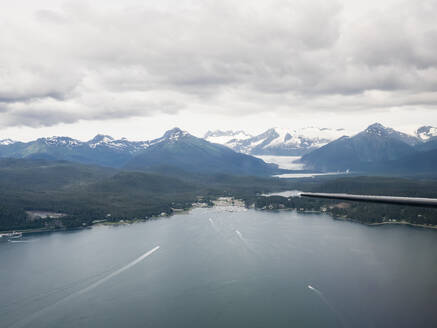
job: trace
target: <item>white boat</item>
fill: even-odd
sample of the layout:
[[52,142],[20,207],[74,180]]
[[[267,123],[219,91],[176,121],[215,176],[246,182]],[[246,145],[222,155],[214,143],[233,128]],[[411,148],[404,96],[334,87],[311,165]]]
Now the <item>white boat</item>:
[[8,233],[0,234],[0,240],[4,240],[17,239],[22,238],[22,232],[18,232],[12,231],[14,232]]

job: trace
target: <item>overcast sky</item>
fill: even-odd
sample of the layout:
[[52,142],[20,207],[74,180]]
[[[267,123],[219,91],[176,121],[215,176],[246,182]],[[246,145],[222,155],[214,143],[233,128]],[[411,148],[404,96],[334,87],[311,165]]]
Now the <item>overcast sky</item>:
[[98,133],[133,139],[147,139],[160,136],[167,129],[178,126],[200,136],[209,129],[243,129],[255,134],[273,126],[292,128],[311,126],[346,128],[357,131],[376,121],[409,132],[422,125],[437,125],[437,0],[324,1],[320,0],[282,1],[209,0],[189,1],[181,0],[113,1],[0,0],[0,138],[27,140],[43,136],[66,135],[85,140]]

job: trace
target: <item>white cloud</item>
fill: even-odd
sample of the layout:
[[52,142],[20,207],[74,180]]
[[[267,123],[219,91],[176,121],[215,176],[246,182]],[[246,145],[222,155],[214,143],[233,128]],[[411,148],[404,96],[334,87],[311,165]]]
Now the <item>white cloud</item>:
[[84,2],[34,1],[18,0],[1,8],[0,19],[0,123],[3,127],[24,126],[37,127],[96,120],[126,119],[130,117],[154,117],[161,115],[179,115],[188,109],[192,117],[206,113],[231,117],[272,113],[290,118],[303,113],[386,113],[392,115],[392,109],[408,110],[420,108],[434,111],[437,106],[437,0],[374,2],[365,5],[360,1],[280,0],[264,1],[178,1],[174,0],[146,1],[97,1],[90,5]]

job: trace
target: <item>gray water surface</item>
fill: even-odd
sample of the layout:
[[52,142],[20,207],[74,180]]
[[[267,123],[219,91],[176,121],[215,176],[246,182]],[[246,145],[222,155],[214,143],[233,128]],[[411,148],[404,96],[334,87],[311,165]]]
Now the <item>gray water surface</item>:
[[113,227],[95,227],[89,230],[62,233],[36,234],[14,243],[0,243],[0,327],[369,327],[436,327],[437,322],[437,232],[400,226],[370,227],[358,224],[332,220],[328,215],[299,214],[295,212],[268,212],[251,210],[229,212],[219,208],[201,208],[189,213],[143,223]]

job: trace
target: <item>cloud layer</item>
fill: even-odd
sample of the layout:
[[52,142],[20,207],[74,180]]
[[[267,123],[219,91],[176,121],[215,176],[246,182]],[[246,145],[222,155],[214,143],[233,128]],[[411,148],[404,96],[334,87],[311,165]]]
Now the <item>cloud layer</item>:
[[[199,113],[212,112],[227,115],[245,115],[269,111],[289,115],[298,112],[321,112],[382,111],[400,107],[437,109],[437,0],[387,2],[384,7],[377,2],[363,6],[360,1],[324,1],[320,0],[218,1],[151,0],[146,2],[124,1],[122,6],[116,2],[93,2],[92,6],[82,2],[41,1],[38,8],[32,1],[25,11],[22,6],[5,7],[0,14],[0,126],[48,126],[85,120],[103,120],[177,113],[185,109]],[[16,0],[20,5],[26,4],[25,0]]]

